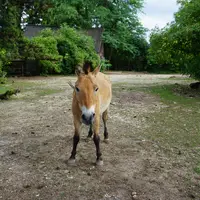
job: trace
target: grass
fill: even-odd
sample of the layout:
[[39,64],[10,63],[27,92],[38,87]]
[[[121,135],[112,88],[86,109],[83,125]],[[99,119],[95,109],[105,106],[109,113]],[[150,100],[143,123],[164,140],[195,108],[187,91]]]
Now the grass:
[[[155,109],[155,112],[151,113],[146,113],[141,117],[145,118],[145,123],[147,124],[147,128],[143,129],[141,135],[146,139],[154,142],[165,149],[180,149],[189,154],[190,150],[194,150],[200,148],[200,125],[199,121],[200,117],[200,91],[190,89],[190,88],[186,79],[186,82],[179,81],[184,84],[178,84],[158,85],[160,84],[155,85],[136,87],[130,87],[127,83],[127,87],[122,86],[117,89],[119,90],[125,90],[129,92],[144,92],[160,98],[155,98],[155,101],[161,101],[160,109]],[[195,166],[200,160],[199,154],[194,157],[190,161],[194,164],[191,164]],[[200,174],[200,163],[193,169],[196,173]],[[155,102],[152,105],[152,111],[154,110]]]
[[37,90],[36,93],[37,96],[44,96],[53,94],[61,92],[61,90],[53,89],[43,89],[41,90]]
[[167,78],[158,78],[162,80],[174,81],[178,81],[191,82],[195,82],[197,81],[192,78],[188,77],[176,77],[176,75],[173,76],[173,74],[171,77]]
[[196,168],[194,168],[194,170],[195,172],[200,175],[200,162]]
[[[178,85],[174,84],[172,85],[164,85],[151,87],[147,89],[147,91],[160,97],[163,102],[166,103],[176,103],[180,104],[184,106],[188,106],[190,107],[196,105],[194,104],[198,104],[200,99],[200,95],[199,91],[193,90],[188,87],[184,85]],[[195,97],[197,98],[192,98]]]
[[13,81],[9,80],[6,84],[1,84],[0,87],[0,93],[4,93],[6,90],[11,89],[20,89],[22,91],[26,91],[28,90],[36,87],[40,85],[32,82],[20,81],[11,82]]
[[[46,87],[46,85],[41,85],[40,83],[32,82],[28,80],[18,80],[12,81],[11,79],[9,80],[8,80],[6,84],[1,84],[0,87],[0,94],[4,93],[8,90],[13,89],[19,89],[20,91],[21,96],[19,97],[12,96],[11,100],[22,99],[33,99],[41,96],[50,95],[52,94],[61,92],[61,90]],[[30,94],[31,92],[31,96]]]
[[[182,151],[187,158],[184,158],[189,162],[191,162],[191,165],[194,170],[194,172],[200,175],[200,158],[198,150],[200,146],[200,125],[199,121],[200,117],[200,90],[194,90],[189,87],[189,82],[196,82],[190,78],[175,77],[177,78],[170,78],[165,81],[165,85],[157,84],[152,84],[149,86],[140,86],[134,87],[129,84],[119,87],[118,86],[118,90],[125,90],[131,92],[144,92],[157,97],[154,101],[161,101],[161,107],[154,112],[150,114],[146,112],[143,116],[148,127],[142,130],[141,135],[148,140],[153,141],[161,147],[167,150],[174,149],[173,151],[178,152],[177,148]],[[152,110],[154,110],[154,106],[152,103]],[[175,84],[174,80],[180,84]]]
[[[159,145],[168,149],[174,148],[183,149],[187,152],[190,149],[195,149],[200,147],[200,125],[199,121],[200,117],[200,109],[199,105],[200,99],[200,91],[191,89],[185,85],[172,84],[172,85],[153,86],[145,89],[147,92],[160,97],[161,101],[165,106],[158,112],[153,113],[149,118],[148,114],[146,121],[150,126],[143,133],[147,138],[159,144]],[[200,175],[200,162],[194,169],[195,172]],[[198,163],[200,160],[199,154],[194,157],[192,162]]]
[[9,87],[2,84],[0,84],[0,94],[6,93],[5,92],[9,89],[13,89]]
[[168,107],[160,110],[162,111],[151,114],[151,116],[145,121],[150,125],[146,131],[145,130],[144,135],[151,140],[158,142],[163,146],[164,146],[168,148],[175,147],[187,149],[188,148],[192,148],[199,147],[200,141],[200,125],[199,123],[200,113],[195,111],[195,109],[185,109],[182,107],[176,105],[172,105]]
[[[162,108],[160,112],[154,113],[151,117],[151,129],[151,134],[149,136],[152,140],[156,140],[160,142],[164,145],[168,144],[170,146],[179,146],[184,148],[191,147],[198,147],[200,143],[200,122],[199,124],[200,113],[199,104],[200,100],[199,96],[198,91],[194,91],[183,85],[164,85],[162,86],[157,86],[149,87],[147,91],[154,95],[159,96],[161,100],[167,107]],[[187,97],[190,96],[190,91],[194,96],[196,92],[198,97]]]

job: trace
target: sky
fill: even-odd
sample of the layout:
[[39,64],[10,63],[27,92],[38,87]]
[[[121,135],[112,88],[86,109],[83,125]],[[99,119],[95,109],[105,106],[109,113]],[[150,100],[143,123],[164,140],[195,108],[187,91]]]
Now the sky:
[[[172,21],[173,21],[173,14],[178,11],[178,5],[176,4],[176,0],[143,0],[145,1],[143,10],[144,14],[141,13],[139,16],[140,16],[140,19],[144,27],[145,27],[151,30],[152,29],[156,26],[160,27],[158,28],[163,28],[166,24]],[[149,36],[149,32],[147,35],[147,39]]]

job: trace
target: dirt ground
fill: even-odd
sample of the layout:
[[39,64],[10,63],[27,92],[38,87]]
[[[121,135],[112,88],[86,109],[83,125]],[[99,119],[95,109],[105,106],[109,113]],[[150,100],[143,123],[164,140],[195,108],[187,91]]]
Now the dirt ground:
[[[183,154],[175,148],[166,149],[153,141],[147,139],[143,132],[148,130],[149,125],[149,121],[146,116],[150,119],[152,114],[163,111],[161,110],[167,106],[157,97],[141,91],[132,91],[122,90],[125,84],[135,87],[154,85],[161,84],[175,83],[180,76],[176,75],[164,75],[128,74],[122,75],[117,74],[110,75],[113,83],[113,96],[108,124],[108,128],[110,140],[109,144],[101,143],[101,147],[104,161],[104,165],[100,167],[94,166],[95,158],[95,147],[92,140],[87,142],[86,138],[88,129],[84,126],[80,142],[78,146],[77,159],[77,166],[68,166],[65,162],[70,155],[72,147],[73,126],[71,108],[72,94],[72,90],[68,84],[68,80],[75,81],[75,77],[65,77],[31,78],[23,80],[32,83],[37,83],[37,88],[52,88],[59,91],[53,94],[49,94],[37,97],[34,97],[35,90],[31,89],[18,95],[15,100],[5,101],[0,102],[0,199],[7,200],[61,200],[63,199],[70,200],[181,200],[200,199],[200,176],[193,172],[192,158],[197,155],[193,151]],[[101,137],[103,140],[103,129],[101,126]],[[19,79],[12,79],[17,82]],[[179,84],[182,80],[178,80]]]

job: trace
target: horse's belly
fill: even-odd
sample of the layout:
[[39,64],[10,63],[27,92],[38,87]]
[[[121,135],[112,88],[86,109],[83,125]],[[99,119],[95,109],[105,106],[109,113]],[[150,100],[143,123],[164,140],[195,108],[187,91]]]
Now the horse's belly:
[[105,102],[101,102],[100,106],[100,110],[101,114],[106,110],[107,110],[110,104],[111,100],[110,98],[109,100]]

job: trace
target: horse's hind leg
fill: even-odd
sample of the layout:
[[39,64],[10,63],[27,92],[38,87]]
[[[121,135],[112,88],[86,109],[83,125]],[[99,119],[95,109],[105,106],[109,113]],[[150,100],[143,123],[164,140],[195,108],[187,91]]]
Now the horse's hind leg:
[[90,128],[88,134],[88,136],[86,137],[91,138],[93,134],[93,127],[91,123]]
[[96,148],[96,154],[97,158],[96,161],[96,165],[101,165],[103,164],[102,155],[100,149],[100,143],[99,130],[100,120],[100,116],[98,117],[96,117],[94,125],[94,131],[93,140],[95,144]]
[[104,111],[102,115],[102,117],[104,125],[104,142],[108,142],[108,136],[107,125],[108,113],[108,109]]

